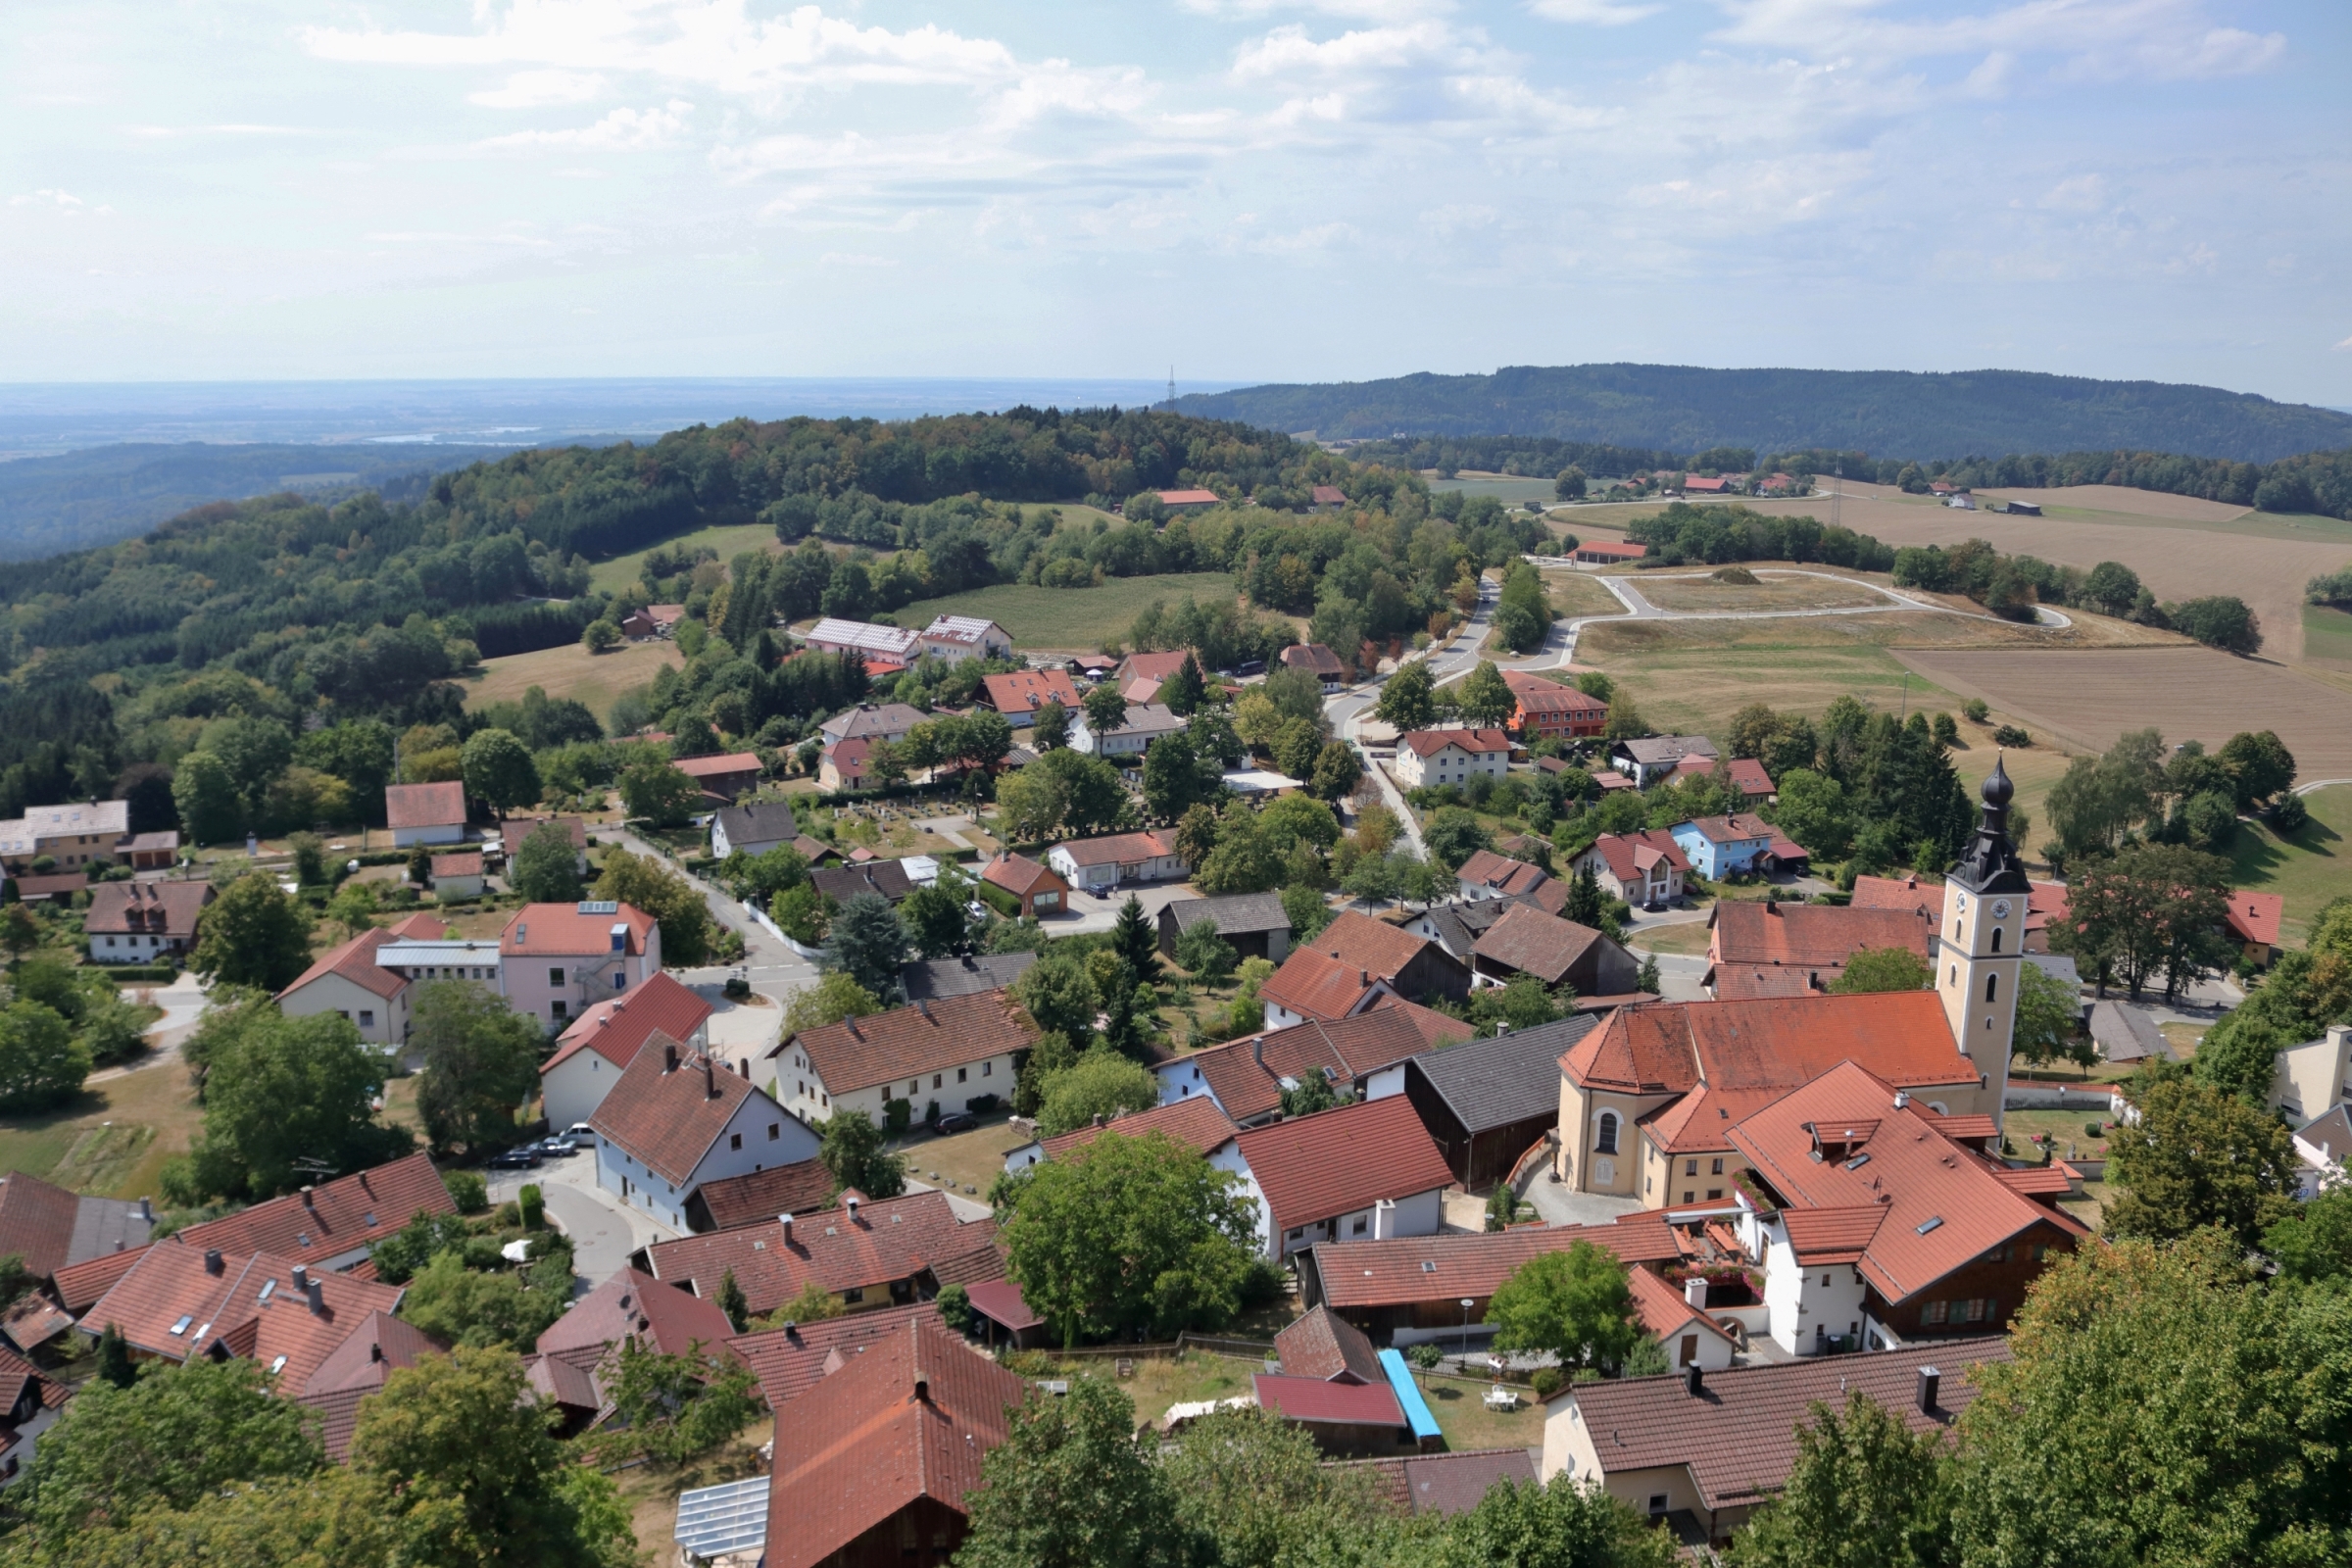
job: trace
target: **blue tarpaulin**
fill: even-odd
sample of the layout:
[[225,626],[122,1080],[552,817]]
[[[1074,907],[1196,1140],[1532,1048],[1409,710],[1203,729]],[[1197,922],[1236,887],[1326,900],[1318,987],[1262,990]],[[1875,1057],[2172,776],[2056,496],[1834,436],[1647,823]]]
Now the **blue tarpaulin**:
[[1441,1431],[1400,1352],[1392,1348],[1378,1351],[1380,1362],[1416,1441],[1441,1436]]

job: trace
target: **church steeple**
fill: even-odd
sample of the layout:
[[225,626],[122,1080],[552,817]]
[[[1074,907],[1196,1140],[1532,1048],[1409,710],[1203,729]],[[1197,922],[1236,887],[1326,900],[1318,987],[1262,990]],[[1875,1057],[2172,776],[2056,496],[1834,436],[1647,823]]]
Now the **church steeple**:
[[2020,979],[2027,899],[2032,887],[2006,826],[2014,787],[1998,758],[1982,787],[1983,810],[1979,828],[1965,855],[1948,870],[1945,904],[1934,957],[1936,986],[1956,1045],[1984,1074],[1990,1113],[1999,1126],[2013,1040],[2016,995]]
[[1978,831],[1962,858],[1947,871],[1947,880],[1976,893],[2025,894],[2031,887],[2016,848],[2007,835],[2007,813],[2015,789],[1997,753],[1995,767],[1983,783],[1981,794],[1984,803]]

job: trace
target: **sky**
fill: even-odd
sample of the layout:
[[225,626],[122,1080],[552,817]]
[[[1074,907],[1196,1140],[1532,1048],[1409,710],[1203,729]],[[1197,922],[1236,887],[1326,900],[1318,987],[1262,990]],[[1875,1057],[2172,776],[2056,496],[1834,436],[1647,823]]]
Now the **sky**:
[[2352,407],[2352,6],[2329,0],[12,0],[0,23],[0,381],[542,376],[1138,376],[1199,381],[1326,380],[1596,361],[1912,369],[2018,368],[2215,385]]

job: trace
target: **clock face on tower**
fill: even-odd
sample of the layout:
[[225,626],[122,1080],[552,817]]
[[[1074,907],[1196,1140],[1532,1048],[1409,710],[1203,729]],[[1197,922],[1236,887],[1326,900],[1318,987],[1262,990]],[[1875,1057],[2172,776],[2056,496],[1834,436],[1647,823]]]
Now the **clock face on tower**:
[[2004,899],[1995,902],[1991,906],[1991,914],[1997,920],[2007,919],[2011,911],[2010,902]]

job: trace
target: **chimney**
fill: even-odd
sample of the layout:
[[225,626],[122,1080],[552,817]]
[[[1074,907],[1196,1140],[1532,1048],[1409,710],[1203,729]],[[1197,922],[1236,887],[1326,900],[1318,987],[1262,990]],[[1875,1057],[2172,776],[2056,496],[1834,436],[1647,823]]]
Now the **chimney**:
[[926,1404],[930,1403],[928,1379],[919,1378],[914,1381],[913,1390],[913,1396],[916,1402]]
[[678,1065],[678,1054],[676,1045],[672,1043],[665,1043],[663,1047],[664,1073],[674,1072]]
[[1101,1128],[1104,1123],[1104,1116],[1099,1112],[1092,1115],[1092,1125],[1097,1128]]
[[309,1286],[309,1272],[306,1265],[297,1263],[292,1268],[292,1282],[294,1290],[299,1293],[307,1293]]
[[1686,1281],[1684,1289],[1686,1303],[1694,1310],[1705,1310],[1710,1282],[1703,1276],[1694,1275]]
[[308,1287],[309,1308],[314,1315],[323,1317],[326,1311],[323,1296],[323,1281],[318,1279],[312,1279]]
[[1916,1385],[1916,1396],[1919,1409],[1925,1413],[1936,1410],[1939,1392],[1940,1374],[1936,1367],[1924,1365],[1918,1369]]
[[915,1004],[917,1009],[926,1022],[936,1024],[929,1011],[927,1000],[918,999]]
[[1898,1089],[1893,1097],[1892,1105],[1894,1109],[1900,1110],[1906,1108],[1910,1102],[1907,1090]]
[[208,1249],[204,1255],[204,1266],[208,1274],[219,1276],[223,1273],[224,1265],[222,1254],[219,1249]]
[[369,1358],[371,1363],[380,1363],[384,1358],[381,1343],[371,1343],[369,1347]]
[[154,1217],[150,1196],[142,1196],[139,1200],[139,1210],[142,1221],[152,1224]]
[[1767,914],[1777,914],[1777,896],[1769,892],[1764,902]]
[[853,1224],[858,1223],[860,1200],[857,1195],[845,1196],[844,1201],[847,1218]]
[[1703,1369],[1698,1363],[1694,1362],[1685,1368],[1685,1382],[1687,1394],[1692,1396],[1697,1396],[1703,1394]]
[[315,1209],[315,1187],[306,1183],[301,1189],[303,1207]]
[[706,1082],[706,1100],[713,1100],[718,1098],[718,1090],[715,1081],[715,1069],[710,1056],[705,1056],[703,1062],[704,1074]]
[[778,1214],[778,1222],[781,1228],[783,1244],[788,1248],[793,1244],[794,1216],[790,1213]]

